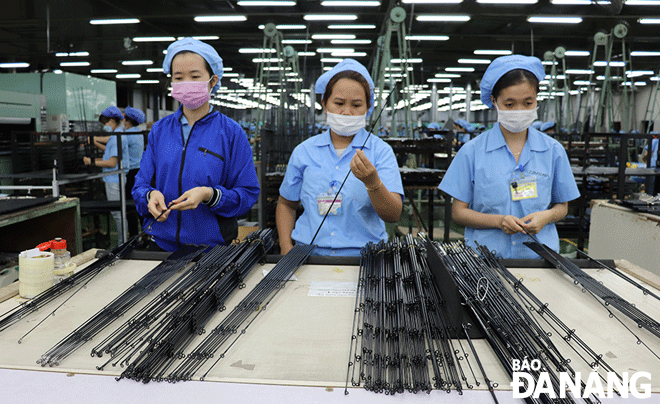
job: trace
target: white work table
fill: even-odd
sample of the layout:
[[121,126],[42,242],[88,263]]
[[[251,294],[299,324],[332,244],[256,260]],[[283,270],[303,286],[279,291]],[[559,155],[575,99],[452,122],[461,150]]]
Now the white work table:
[[[460,395],[456,392],[407,393],[391,396],[369,392],[359,388],[349,388],[350,394],[344,395],[354,312],[355,298],[343,296],[308,296],[312,282],[331,282],[325,285],[349,285],[357,280],[358,267],[341,265],[305,265],[277,296],[202,382],[154,383],[143,384],[130,380],[114,381],[123,369],[109,365],[102,371],[95,369],[109,358],[90,357],[91,349],[140,308],[133,309],[63,361],[59,367],[42,367],[35,363],[40,356],[159,263],[154,261],[124,260],[106,269],[19,344],[17,340],[67,297],[62,297],[0,334],[0,388],[4,402],[126,403],[139,401],[160,403],[221,401],[236,403],[300,402],[311,403],[425,403],[432,402],[493,403],[473,360],[472,365],[482,385]],[[546,268],[511,269],[557,315],[618,372],[646,371],[651,373],[654,394],[660,392],[660,362],[614,319],[608,318],[606,310],[556,269]],[[654,318],[660,320],[660,303],[607,271],[585,270]],[[475,346],[489,378],[499,384],[497,395],[501,403],[522,401],[512,398],[509,378],[485,340],[474,340]],[[236,291],[226,303],[227,310],[216,314],[205,328],[210,331],[241,300],[274,264],[258,265],[246,279],[247,287]],[[660,353],[660,340],[620,314],[623,321],[656,353]],[[571,359],[573,368],[586,374],[590,370],[560,337],[552,336],[560,350]],[[0,315],[19,303],[20,299],[14,298],[0,304]],[[639,403],[660,402],[660,393]],[[201,335],[185,352],[189,351],[206,335]],[[141,303],[146,304],[165,284]],[[636,402],[631,397],[625,402]]]

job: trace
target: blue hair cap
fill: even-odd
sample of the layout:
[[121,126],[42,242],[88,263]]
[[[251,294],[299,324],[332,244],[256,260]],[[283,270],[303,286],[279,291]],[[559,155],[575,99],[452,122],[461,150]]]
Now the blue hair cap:
[[146,118],[145,113],[140,110],[136,108],[129,106],[127,106],[124,112],[126,116],[134,120],[135,121],[139,124],[141,124],[145,122]]
[[203,57],[210,66],[214,74],[218,76],[218,83],[212,88],[212,93],[214,93],[220,88],[220,80],[223,74],[223,64],[222,59],[213,47],[203,42],[190,37],[187,37],[174,42],[168,46],[166,56],[163,62],[163,70],[165,74],[171,74],[171,66],[173,58],[179,53],[183,51],[189,51],[198,54]]
[[114,106],[110,106],[105,109],[101,114],[101,115],[106,117],[109,118],[116,118],[122,121],[124,117],[121,111],[118,107]]
[[480,84],[481,94],[481,102],[493,110],[495,108],[491,100],[492,90],[501,77],[510,71],[520,69],[529,71],[535,75],[540,83],[545,77],[545,71],[540,59],[532,56],[516,55],[510,55],[497,58],[491,63],[484,74]]
[[367,118],[371,115],[374,109],[374,82],[366,68],[362,64],[355,60],[348,57],[336,65],[330,70],[321,75],[316,82],[315,87],[315,93],[319,94],[323,97],[328,83],[335,75],[343,71],[355,71],[364,77],[369,85],[371,98],[370,107],[367,113]]

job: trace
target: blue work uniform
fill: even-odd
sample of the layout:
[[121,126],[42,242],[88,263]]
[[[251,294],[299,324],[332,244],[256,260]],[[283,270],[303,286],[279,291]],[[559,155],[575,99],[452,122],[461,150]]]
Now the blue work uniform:
[[146,229],[157,245],[168,251],[174,251],[183,243],[214,245],[230,243],[239,234],[236,217],[247,213],[257,200],[259,193],[259,187],[250,146],[243,130],[236,122],[211,108],[209,113],[195,122],[189,130],[185,139],[182,121],[182,108],[153,124],[132,192],[138,213],[146,218],[145,223],[151,223],[153,219],[148,210],[148,193],[156,189],[162,192],[167,203],[177,198],[190,189],[202,186],[214,188],[214,194],[206,204],[200,204],[196,209],[183,211],[171,210],[165,222],[157,222]]
[[[108,160],[112,157],[118,157],[118,150],[117,135],[111,135],[106,145],[102,160]],[[128,167],[129,145],[125,135],[122,139],[122,153],[123,165],[125,173],[128,173],[129,169]],[[103,177],[103,182],[115,183],[119,183],[119,175],[109,175]],[[113,167],[102,167],[103,172],[118,170],[118,164]],[[119,127],[113,131],[116,133],[121,133],[124,131]]]
[[[465,144],[458,152],[438,188],[455,198],[469,204],[469,208],[478,212],[490,214],[512,215],[521,218],[534,212],[547,210],[554,204],[568,202],[580,196],[565,150],[559,142],[533,128],[528,128],[528,137],[517,164],[506,142],[498,124],[493,128]],[[475,241],[496,251],[497,255],[506,258],[539,258],[539,256],[522,243],[531,239],[524,233],[508,235],[499,229],[476,229],[465,227],[465,240],[470,245],[476,248]],[[513,201],[511,189],[512,181],[522,178],[523,173],[528,180],[535,177],[537,186],[537,197]],[[556,251],[559,247],[559,241],[555,223],[549,223],[536,236],[538,240]]]
[[[310,244],[324,216],[319,213],[317,197],[336,193],[350,169],[350,162],[369,134],[362,128],[354,137],[347,149],[338,157],[328,130],[301,143],[294,150],[289,161],[284,179],[279,191],[282,197],[290,201],[301,201],[304,208],[303,214],[296,222],[291,238],[297,243]],[[314,255],[359,256],[361,248],[369,242],[376,242],[387,239],[385,225],[374,209],[364,184],[351,173],[340,193],[342,198],[340,215],[329,214],[313,243],[318,246],[314,251]],[[366,156],[375,167],[384,186],[390,191],[403,195],[403,186],[396,159],[391,147],[377,136],[370,136],[363,150]]]
[[125,164],[123,165],[129,169],[135,169],[139,168],[140,164],[141,157],[144,150],[144,137],[141,131],[138,127],[131,127],[124,132],[140,132],[139,134],[133,135],[124,136],[122,139],[123,142],[127,143],[128,147],[128,152],[124,158]]

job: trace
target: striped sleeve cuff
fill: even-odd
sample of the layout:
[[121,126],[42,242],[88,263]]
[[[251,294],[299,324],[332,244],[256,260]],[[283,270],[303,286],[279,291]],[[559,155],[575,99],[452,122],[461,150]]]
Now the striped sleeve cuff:
[[220,190],[216,188],[212,188],[213,190],[213,194],[211,198],[207,201],[202,203],[206,205],[210,208],[212,208],[216,206],[219,202],[223,193]]

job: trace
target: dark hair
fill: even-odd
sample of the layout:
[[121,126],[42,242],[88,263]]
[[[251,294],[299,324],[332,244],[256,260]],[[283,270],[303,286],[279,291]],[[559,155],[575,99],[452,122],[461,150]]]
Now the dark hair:
[[341,79],[345,78],[353,80],[359,83],[363,88],[365,92],[366,101],[367,109],[371,108],[371,92],[369,84],[365,78],[359,73],[355,71],[350,70],[346,70],[338,73],[331,78],[326,86],[326,88],[322,98],[323,103],[326,104],[332,92],[334,85]]
[[99,122],[103,124],[104,125],[110,121],[111,120],[113,120],[114,121],[116,125],[118,125],[120,124],[120,120],[116,118],[112,117],[108,117],[103,115],[100,115],[99,118]]
[[125,116],[125,121],[126,121],[131,124],[132,127],[135,127],[139,125],[135,120],[127,116]]
[[[179,52],[173,57],[172,62],[170,65],[170,71],[169,73],[171,74],[172,67],[174,58],[175,58],[179,55],[184,54],[195,54],[199,55],[198,53],[186,50],[184,51]],[[210,76],[211,78],[215,74],[212,69],[210,65],[206,60],[206,59],[202,57],[206,69]]]
[[514,69],[503,75],[496,83],[491,93],[494,98],[498,98],[502,90],[511,86],[527,82],[534,88],[537,94],[540,92],[539,81],[533,73],[524,69]]

